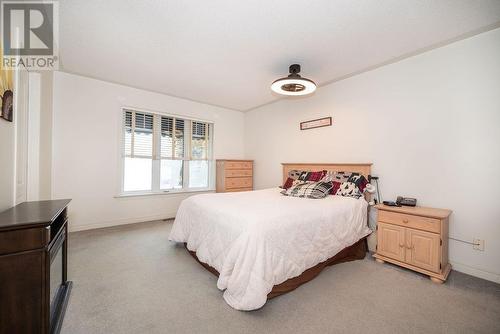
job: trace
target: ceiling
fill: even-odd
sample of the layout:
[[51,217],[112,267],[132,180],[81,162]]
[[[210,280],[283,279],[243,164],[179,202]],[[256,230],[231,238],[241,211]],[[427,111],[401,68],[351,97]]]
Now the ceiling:
[[278,99],[270,90],[270,83],[279,77],[285,76],[291,63],[302,64],[302,75],[322,85],[407,55],[413,54],[467,35],[500,26],[500,0],[317,0],[259,0],[245,1],[223,0],[142,0],[64,0],[60,2],[60,50],[61,70],[86,76],[238,110],[245,111]]

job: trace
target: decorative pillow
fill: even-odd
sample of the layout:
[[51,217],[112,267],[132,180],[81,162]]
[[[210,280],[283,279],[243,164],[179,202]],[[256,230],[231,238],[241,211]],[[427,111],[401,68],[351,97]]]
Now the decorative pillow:
[[361,193],[363,193],[368,183],[368,180],[362,175],[355,173],[356,174],[352,174],[347,181],[348,182],[354,183],[357,186]]
[[287,189],[291,187],[292,187],[294,180],[294,179],[290,177],[289,176],[285,182],[282,187],[283,189]]
[[294,180],[292,186],[295,186],[301,184],[307,184],[314,183],[310,181]]
[[332,181],[331,180],[332,184],[332,188],[330,189],[330,193],[331,195],[335,195],[339,189],[341,184],[340,182]]
[[325,175],[321,181],[326,182],[335,181],[340,183],[345,182],[347,182],[349,178],[353,175],[360,175],[357,173],[338,171],[339,172],[334,171],[330,171],[325,174]]
[[307,181],[295,180],[291,178],[287,178],[284,185],[279,187],[283,189],[288,189],[291,187],[293,187],[302,184],[309,184],[314,182]]
[[300,175],[304,173],[304,171],[298,170],[290,170],[288,173],[288,177],[293,179],[296,180],[300,177]]
[[306,180],[308,173],[307,171],[302,171],[298,178],[297,179],[297,180],[302,181],[306,181]]
[[318,199],[326,197],[329,195],[329,192],[333,185],[331,182],[317,182],[309,183],[300,183],[291,187],[291,188],[282,191],[281,194],[288,196],[305,198]]
[[300,175],[298,179],[303,181],[307,181],[318,182],[322,180],[326,173],[326,170],[322,170],[324,171],[305,172],[304,172]]
[[343,182],[340,186],[338,190],[335,194],[340,196],[358,198],[356,199],[361,198],[362,194],[356,184],[351,182]]
[[326,170],[322,170],[324,171],[309,172],[307,177],[307,181],[319,182],[325,176],[326,172]]

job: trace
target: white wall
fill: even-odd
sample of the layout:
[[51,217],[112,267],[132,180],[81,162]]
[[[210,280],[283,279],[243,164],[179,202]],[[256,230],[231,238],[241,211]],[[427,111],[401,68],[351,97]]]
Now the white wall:
[[[380,186],[384,199],[394,199],[398,195],[417,197],[419,205],[453,209],[449,236],[471,241],[474,236],[485,240],[485,252],[474,251],[470,245],[450,240],[450,258],[455,269],[500,282],[500,175],[500,28],[450,45],[322,87],[311,97],[295,100],[283,100],[246,113],[245,123],[246,147],[246,158],[255,159],[255,184],[257,188],[276,186],[281,182],[281,162],[373,162],[373,175],[380,175]],[[299,131],[299,122],[332,115],[335,123],[331,127]]]
[[[13,83],[14,87],[13,92],[14,96],[13,109],[13,123],[0,118],[0,212],[5,210],[15,205],[16,201],[16,197],[21,200],[25,191],[26,184],[22,177],[26,174],[26,163],[20,158],[20,154],[25,154],[27,149],[26,142],[20,142],[20,138],[26,137],[26,130],[25,125],[26,117],[26,113],[28,106],[28,72],[24,69],[15,69],[14,74]],[[23,117],[19,117],[21,112]],[[23,162],[22,167],[19,162]],[[21,184],[15,181],[21,181]]]
[[27,135],[27,160],[26,199],[29,201],[35,201],[40,200],[40,134],[40,120],[41,110],[40,106],[41,96],[41,77],[40,73],[30,72],[28,77],[29,83],[28,104]]
[[1,167],[0,176],[0,212],[5,210],[12,206],[14,202],[15,156],[15,123],[6,121],[0,118],[0,169]]
[[51,199],[52,193],[52,178],[52,137],[53,91],[53,71],[40,71],[40,86],[41,90],[40,95],[40,122],[39,165],[39,176],[40,174],[39,185],[40,199],[43,200]]
[[240,112],[216,107],[159,94],[56,71],[53,78],[52,173],[52,198],[69,198],[73,200],[70,207],[70,231],[164,218],[173,217],[181,200],[188,196],[170,194],[140,197],[117,198],[120,171],[118,165],[120,157],[119,146],[121,114],[121,107],[128,106],[214,121],[214,158],[244,158],[244,115]]

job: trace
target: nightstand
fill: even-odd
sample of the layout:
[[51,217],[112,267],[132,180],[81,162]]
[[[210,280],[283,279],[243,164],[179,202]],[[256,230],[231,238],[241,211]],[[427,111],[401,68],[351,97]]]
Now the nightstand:
[[378,209],[377,236],[377,244],[375,257],[377,262],[381,263],[388,262],[428,275],[433,282],[442,283],[447,279],[452,266],[448,263],[448,230],[450,210],[421,207],[393,207],[379,204],[374,207]]

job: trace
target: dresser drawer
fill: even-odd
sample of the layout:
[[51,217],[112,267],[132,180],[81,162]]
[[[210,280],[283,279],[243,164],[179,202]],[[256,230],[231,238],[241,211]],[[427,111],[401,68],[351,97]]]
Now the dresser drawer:
[[19,252],[41,248],[46,246],[50,239],[50,233],[48,229],[41,227],[43,228],[35,228],[23,229],[7,231],[0,232],[0,255],[5,254]]
[[425,217],[392,212],[387,211],[379,210],[378,215],[378,220],[382,222],[394,224],[407,227],[421,230],[436,233],[440,233],[441,223],[439,219]]
[[236,192],[251,191],[254,189],[252,188],[234,188],[236,189],[231,189],[230,192]]
[[238,178],[229,178],[225,179],[226,189],[243,188],[251,188],[252,186],[252,178],[250,177],[242,177]]
[[225,176],[228,177],[251,177],[252,175],[252,169],[231,169],[225,171]]
[[252,169],[252,162],[250,161],[226,161],[225,164],[225,168],[226,170],[231,169]]

